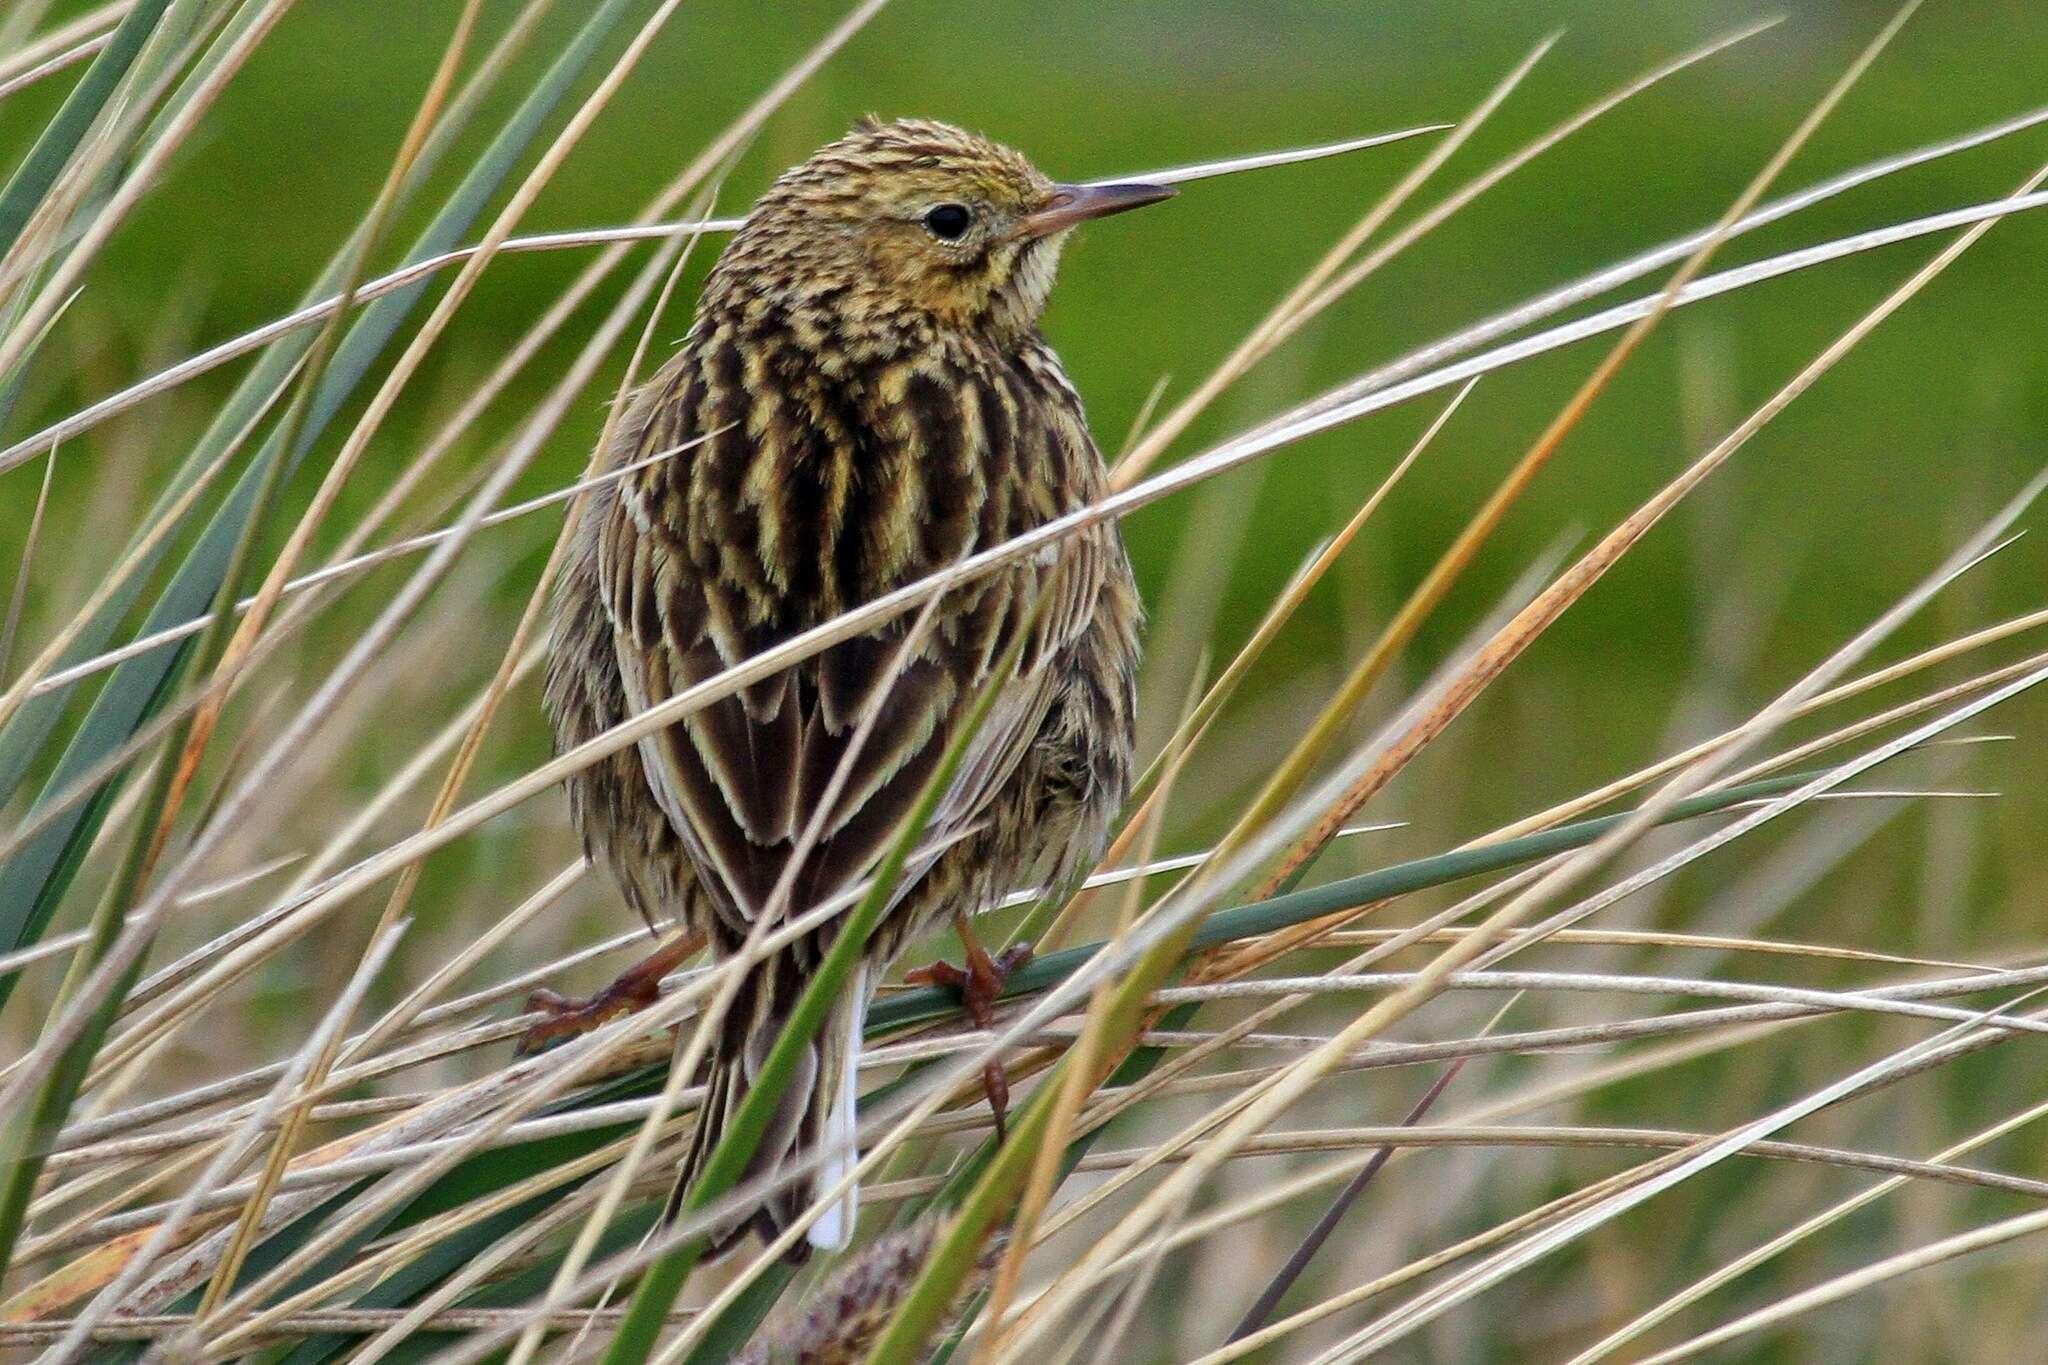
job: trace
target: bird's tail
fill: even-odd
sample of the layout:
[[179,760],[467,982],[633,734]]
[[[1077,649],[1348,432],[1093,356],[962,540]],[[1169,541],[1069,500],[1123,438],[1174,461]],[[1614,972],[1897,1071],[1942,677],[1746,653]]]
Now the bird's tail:
[[[794,1161],[820,1154],[820,1164],[807,1175],[769,1194],[759,1205],[741,1210],[713,1230],[705,1257],[712,1260],[728,1252],[751,1231],[771,1241],[852,1170],[857,1161],[857,1071],[863,1023],[870,992],[867,969],[861,969],[803,1052],[739,1183],[746,1185]],[[698,1126],[664,1219],[672,1222],[744,1100],[802,993],[804,978],[784,959],[764,963],[733,1001],[714,1046]],[[849,1189],[817,1218],[785,1258],[801,1264],[814,1248],[835,1252],[848,1245],[857,1211],[857,1187]]]

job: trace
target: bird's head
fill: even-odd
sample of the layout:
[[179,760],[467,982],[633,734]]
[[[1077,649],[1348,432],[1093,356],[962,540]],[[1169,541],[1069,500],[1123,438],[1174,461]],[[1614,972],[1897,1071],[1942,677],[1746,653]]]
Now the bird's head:
[[865,118],[854,130],[783,175],[758,203],[724,256],[711,288],[769,303],[825,311],[856,326],[924,315],[944,325],[1002,334],[1031,328],[1044,308],[1065,237],[1079,223],[1163,200],[1175,192],[1168,186],[1141,183],[1086,185],[1055,184],[1018,152],[938,121],[907,120],[885,123]]

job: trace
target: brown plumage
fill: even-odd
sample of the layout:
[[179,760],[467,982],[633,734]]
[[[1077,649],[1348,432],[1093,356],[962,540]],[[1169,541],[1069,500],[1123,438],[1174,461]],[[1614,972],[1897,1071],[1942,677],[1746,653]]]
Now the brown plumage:
[[[1166,197],[1158,186],[1056,186],[1016,153],[942,123],[867,121],[776,181],[711,272],[685,345],[631,401],[609,455],[615,464],[678,451],[592,496],[582,512],[558,599],[546,700],[560,745],[570,747],[784,639],[1087,503],[1104,491],[1104,468],[1077,397],[1036,325],[1065,235],[1079,221]],[[1019,661],[925,835],[940,852],[913,869],[865,952],[865,969],[811,1049],[754,1159],[750,1177],[822,1148],[823,1171],[774,1195],[720,1238],[782,1229],[853,1161],[853,1065],[872,988],[909,941],[946,915],[975,913],[1037,872],[1062,878],[1096,858],[1130,783],[1139,603],[1118,531],[1105,525],[945,597],[906,656],[915,611],[707,708],[572,778],[571,813],[593,858],[610,868],[634,910],[706,931],[715,959],[736,952],[761,914],[787,920],[863,878],[884,849],[1011,643]],[[714,1043],[706,1098],[683,1181],[693,1179],[836,930],[832,922],[752,970]],[[814,1245],[844,1245],[852,1207],[830,1209],[810,1231]],[[871,727],[829,809],[820,808],[851,739],[872,709]],[[798,844],[815,821],[818,837],[797,862]]]

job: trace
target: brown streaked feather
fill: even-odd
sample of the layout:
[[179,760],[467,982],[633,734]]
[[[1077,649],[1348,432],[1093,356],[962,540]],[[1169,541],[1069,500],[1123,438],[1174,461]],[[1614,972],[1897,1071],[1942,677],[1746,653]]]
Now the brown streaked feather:
[[[1097,460],[1071,391],[1044,372],[966,353],[940,364],[927,354],[878,369],[853,386],[819,376],[752,393],[747,420],[664,466],[653,466],[629,479],[602,529],[599,568],[625,692],[637,708],[652,706],[831,614],[954,563],[990,534],[1007,539],[1055,510],[1013,490],[992,527],[982,397],[1007,387],[1032,396],[1040,418],[1021,433],[1012,420],[1000,447],[1026,469]],[[930,834],[942,842],[975,822],[1035,737],[1054,696],[1048,664],[1085,627],[1103,580],[1102,536],[1088,534],[1063,545],[1052,564],[1030,563],[943,601],[921,649],[884,693],[878,687],[904,639],[901,622],[834,648],[641,742],[641,757],[667,813],[685,832],[715,898],[739,922],[749,921],[785,874],[814,901],[860,879],[881,853],[1016,631],[1031,629],[1010,694],[975,742]],[[694,339],[652,390],[662,396],[712,391],[746,369],[794,373],[775,360],[777,332],[760,338],[731,323]],[[880,708],[855,768],[801,870],[786,866],[866,707]],[[826,592],[806,609],[767,587],[796,537],[813,547]],[[734,420],[733,403],[707,400],[693,414],[658,398],[644,437],[682,446],[699,434],[693,423]],[[782,490],[794,483],[852,490],[857,516],[835,517],[830,496],[792,497]],[[949,511],[936,514],[918,492],[925,478],[943,479]],[[871,436],[842,444],[851,413]]]

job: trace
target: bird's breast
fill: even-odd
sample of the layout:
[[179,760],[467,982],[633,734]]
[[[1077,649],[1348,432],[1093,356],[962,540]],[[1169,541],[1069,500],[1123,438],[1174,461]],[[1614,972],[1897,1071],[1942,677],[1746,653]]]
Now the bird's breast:
[[803,629],[1042,523],[1074,505],[1076,486],[1099,483],[1099,467],[1071,390],[1056,372],[941,339],[891,348],[873,344],[819,345],[818,328],[755,320],[749,328],[705,328],[693,340],[688,380],[668,385],[665,400],[679,406],[670,424],[702,438],[678,468],[682,485],[671,500],[696,570],[736,596],[734,606],[755,625]]

